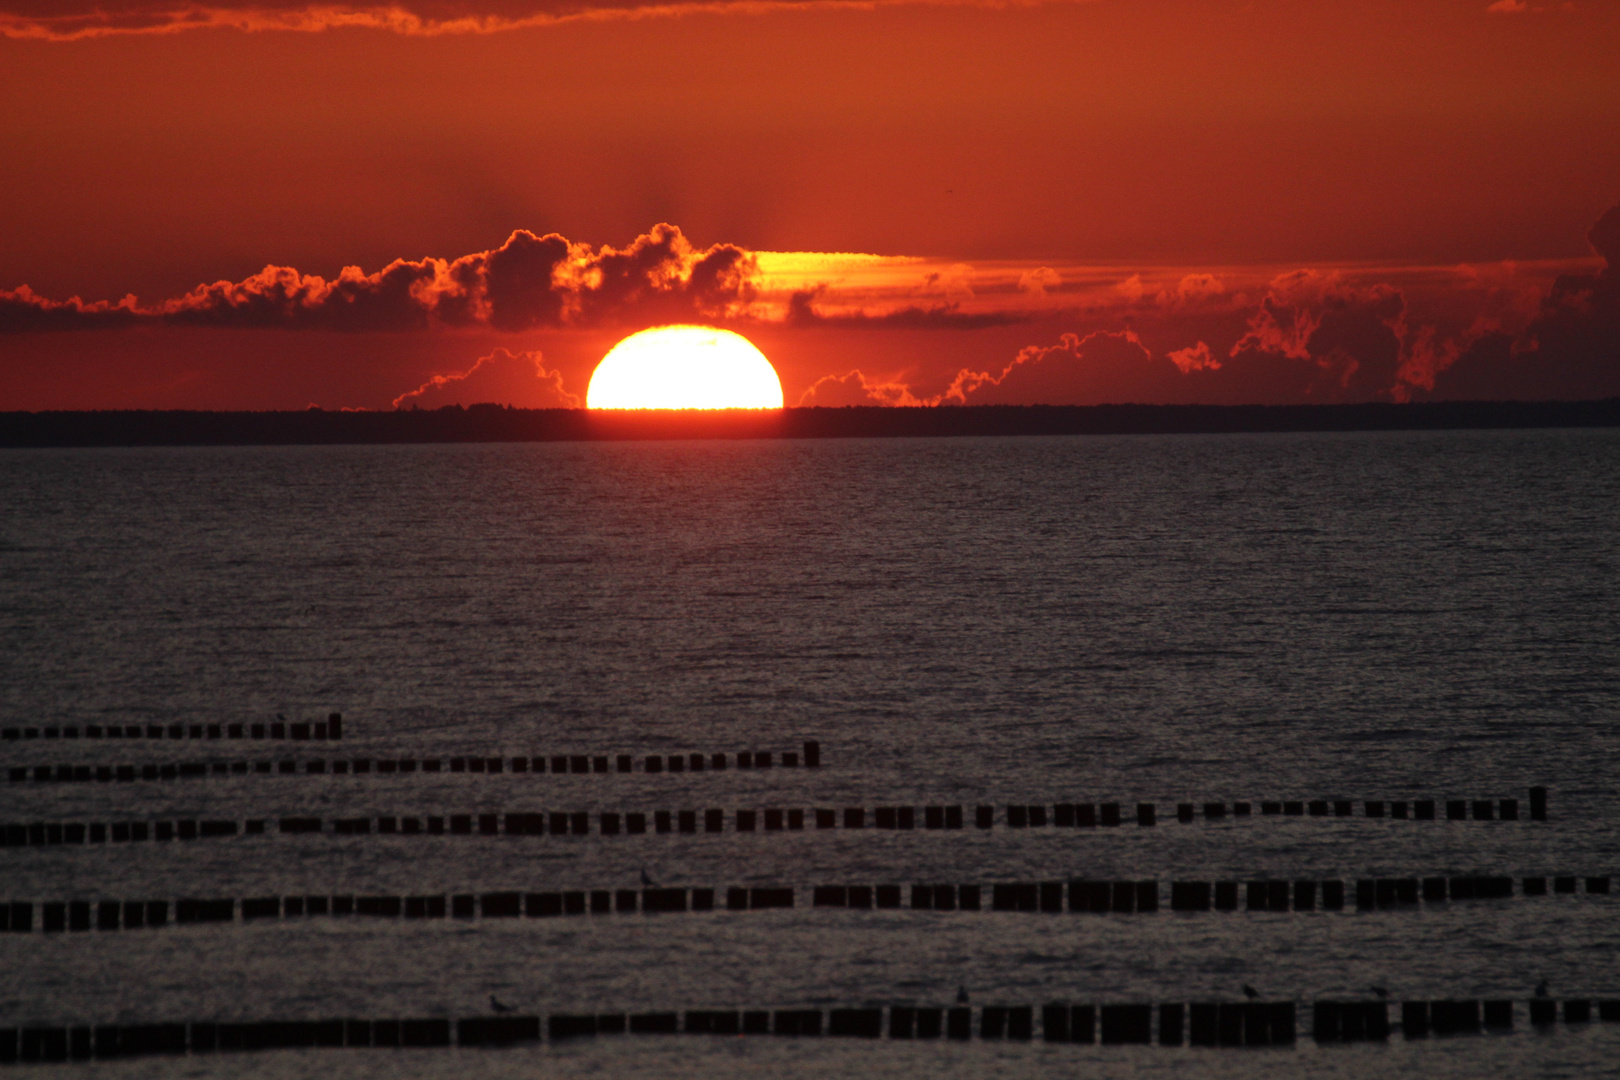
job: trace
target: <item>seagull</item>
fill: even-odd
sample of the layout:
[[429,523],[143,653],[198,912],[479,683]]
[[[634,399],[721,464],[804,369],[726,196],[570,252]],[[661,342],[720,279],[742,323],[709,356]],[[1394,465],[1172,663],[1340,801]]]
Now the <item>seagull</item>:
[[493,993],[489,995],[490,1007],[497,1013],[505,1013],[513,1011],[513,1007],[500,1002]]
[[1256,999],[1261,996],[1259,992],[1249,984],[1244,984],[1242,990],[1246,997],[1250,999]]
[[640,881],[643,886],[655,886],[656,884],[648,875],[644,866],[640,870]]
[[1380,986],[1373,986],[1368,989],[1380,999],[1387,999],[1388,995],[1387,988]]
[[1542,979],[1535,989],[1535,996],[1538,998],[1546,998],[1549,994],[1548,980]]
[[967,991],[964,986],[959,985],[956,1000],[957,1004],[967,1004],[969,1000],[969,996]]

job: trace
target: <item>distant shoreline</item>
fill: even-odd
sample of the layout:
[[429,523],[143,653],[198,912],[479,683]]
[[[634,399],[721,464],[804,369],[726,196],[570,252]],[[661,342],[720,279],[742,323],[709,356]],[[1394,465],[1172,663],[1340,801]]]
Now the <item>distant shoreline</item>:
[[382,444],[714,439],[775,439],[1137,434],[1184,434],[1620,427],[1620,398],[1572,402],[1457,402],[1263,406],[1163,405],[791,408],[780,411],[605,413],[582,410],[532,410],[480,405],[425,411],[350,412],[77,411],[0,413],[0,448],[130,446]]

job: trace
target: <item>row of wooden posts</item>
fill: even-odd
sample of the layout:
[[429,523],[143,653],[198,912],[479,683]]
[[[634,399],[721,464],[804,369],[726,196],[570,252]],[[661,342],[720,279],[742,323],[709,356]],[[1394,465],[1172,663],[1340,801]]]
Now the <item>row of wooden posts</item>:
[[[661,888],[402,896],[335,895],[175,900],[172,905],[177,923],[211,922],[332,915],[420,918],[531,917],[595,914],[652,914],[793,908],[800,894],[793,887]],[[906,904],[903,887],[897,884],[816,886],[809,890],[811,907],[961,911],[1151,914],[1160,910],[1159,882],[1074,880],[1068,882],[973,884],[913,884]],[[1465,876],[1359,880],[1354,883],[1354,908],[1364,911],[1419,903],[1513,897],[1513,878]],[[39,904],[39,928],[48,932],[152,928],[168,925],[171,902],[164,900],[74,900]],[[1247,911],[1285,912],[1318,910],[1342,910],[1347,906],[1344,880],[1256,880],[1245,883]],[[1171,911],[1238,911],[1239,882],[1171,882]],[[36,927],[34,901],[0,902],[0,932],[32,932]],[[1523,896],[1547,895],[1547,877],[1523,878]],[[1609,894],[1609,876],[1584,878],[1588,894]],[[1556,893],[1574,893],[1580,878],[1552,878]]]
[[[544,812],[342,818],[331,821],[331,832],[346,835],[380,834],[435,835],[581,836],[592,833],[590,812]],[[0,847],[205,838],[265,834],[267,818],[243,821],[182,819],[175,821],[95,823],[0,823]],[[735,832],[824,830],[873,828],[893,830],[958,830],[964,827],[964,807],[954,805],[921,807],[882,807],[831,809],[741,809],[734,811],[733,828]],[[726,832],[726,810],[711,807],[703,811],[597,812],[597,833],[607,836],[644,834],[648,832],[693,834],[704,833]],[[1092,806],[1058,805],[1055,825],[1086,826],[1099,824]],[[278,832],[300,834],[327,832],[325,821],[314,817],[286,817],[276,822]],[[1008,806],[1005,818],[1011,828],[1030,827],[1030,810],[1042,809],[1039,825],[1045,825],[1044,807]],[[995,806],[976,806],[974,826],[985,831],[995,826]],[[1101,825],[1119,825],[1118,813],[1102,815]]]
[[75,739],[242,739],[341,740],[343,736],[341,713],[331,712],[325,722],[289,722],[282,720],[263,723],[189,723],[100,725],[96,724],[78,725],[16,726],[0,728],[0,741]]
[[[632,755],[618,755],[610,767],[609,756],[559,755],[548,757],[474,757],[382,759],[228,761],[110,765],[66,764],[7,767],[9,782],[135,782],[266,775],[377,776],[411,774],[547,774],[556,775],[602,775],[637,771]],[[1129,820],[1142,827],[1159,823],[1158,804],[1146,802],[1131,804],[1101,803],[1010,804],[1001,817],[1007,828],[1117,827]],[[728,758],[725,753],[645,756],[639,771],[648,774],[680,774],[735,769],[820,768],[820,744],[806,741],[802,752],[742,751]],[[1518,798],[1495,799],[1363,800],[1363,817],[1398,820],[1522,820]],[[1342,818],[1357,816],[1355,800],[1263,800],[1258,803],[1259,816]],[[1256,803],[1247,801],[1175,804],[1177,822],[1212,821],[1255,816]],[[1547,820],[1547,788],[1530,788],[1529,820]],[[875,809],[874,815],[894,814],[897,828],[914,828],[917,807],[892,807]],[[954,822],[924,827],[961,828],[962,807],[924,807],[925,817],[932,811],[954,815]],[[995,826],[995,807],[977,806],[974,821],[979,829]],[[845,817],[865,814],[864,808],[845,809]],[[819,827],[836,827],[834,818]]]
[[[699,1010],[629,1013],[483,1016],[474,1018],[167,1023],[0,1028],[0,1064],[37,1063],[148,1056],[318,1048],[493,1047],[611,1035],[669,1035],[829,1037],[1027,1041],[1039,1036],[1049,1043],[1243,1048],[1293,1046],[1297,1038],[1296,1003],[1289,1001],[1101,1004],[1050,1003],[1037,1010],[1030,1006],[898,1006],[831,1009]],[[1513,1029],[1517,1009],[1512,1000],[1403,1001],[1398,1025],[1391,1024],[1387,1001],[1319,1001],[1312,1004],[1313,1038],[1322,1044],[1387,1040],[1395,1026],[1409,1039]],[[1565,1024],[1620,1020],[1620,1000],[1581,998],[1561,1002]],[[1527,1002],[1530,1025],[1544,1027],[1558,1023],[1560,1001],[1537,998]]]
[[[623,754],[611,759],[605,755],[575,755],[377,759],[373,758],[191,762],[112,765],[69,764],[7,767],[8,781],[52,783],[156,781],[268,775],[375,776],[456,773],[492,775],[514,774],[587,775],[622,774],[638,771],[635,757]],[[820,768],[821,762],[819,743],[811,741],[798,750],[777,752],[768,750],[643,756],[639,764],[642,773],[671,775],[735,769]]]

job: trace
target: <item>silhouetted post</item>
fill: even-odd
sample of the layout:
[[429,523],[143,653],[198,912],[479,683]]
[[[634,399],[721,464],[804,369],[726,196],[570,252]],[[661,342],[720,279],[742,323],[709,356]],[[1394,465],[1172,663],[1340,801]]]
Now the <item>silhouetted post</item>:
[[1530,817],[1532,821],[1547,821],[1547,801],[1548,789],[1543,786],[1536,786],[1531,788],[1529,793],[1530,801]]
[[1152,1005],[1134,1005],[1104,1005],[1101,1009],[1101,1041],[1105,1044],[1150,1044],[1152,1040]]
[[1183,1041],[1184,1008],[1182,1004],[1160,1004],[1159,1046],[1181,1046]]
[[1211,891],[1209,882],[1183,882],[1173,881],[1171,885],[1171,910],[1176,911],[1209,911],[1211,904]]
[[1355,1036],[1355,1024],[1351,1024],[1351,1031],[1347,1034],[1345,1021],[1347,1012],[1351,1011],[1339,1002],[1331,1001],[1318,1001],[1313,1004],[1312,1034],[1317,1043],[1327,1043],[1352,1040]]
[[803,756],[804,766],[808,768],[820,768],[820,745],[818,741],[806,741],[803,745]]

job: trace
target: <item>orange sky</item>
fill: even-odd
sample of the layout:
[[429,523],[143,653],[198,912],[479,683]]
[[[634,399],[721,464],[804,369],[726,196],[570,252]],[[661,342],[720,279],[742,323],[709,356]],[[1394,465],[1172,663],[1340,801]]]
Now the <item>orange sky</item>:
[[[1585,396],[1620,393],[1620,299],[1587,235],[1620,194],[1620,5],[1425,0],[1310,3],[1130,0],[996,7],[967,4],[716,4],[638,12],[619,5],[447,0],[388,7],[0,0],[0,348],[0,407],[387,407],[437,376],[460,375],[406,400],[558,403],[583,390],[592,364],[619,336],[670,317],[715,319],[750,336],[780,367],[789,403],[1027,400],[1349,400],[1455,396]],[[516,229],[556,240],[581,278],[544,287],[506,268],[494,287],[539,290],[455,312],[366,282],[397,259],[478,268]],[[268,265],[329,281],[356,265],[344,318],[310,292],[272,319],[193,291],[202,282],[248,283]],[[586,279],[662,221],[677,227],[692,250],[658,246],[611,288]],[[51,306],[73,297],[116,304],[135,293],[122,318]],[[724,281],[686,280],[717,244],[730,260]],[[456,303],[487,303],[478,285]]]

